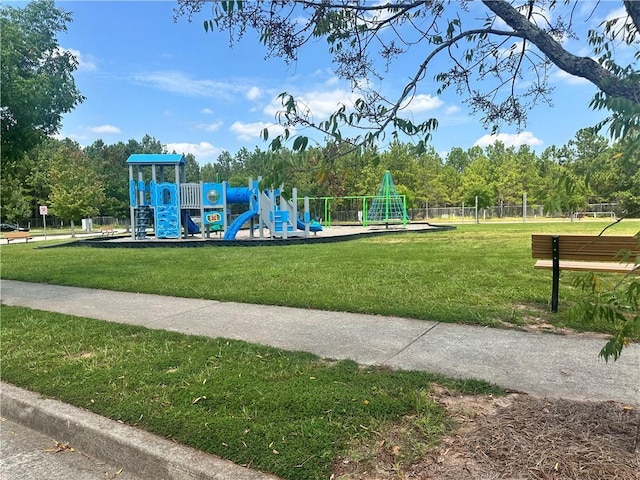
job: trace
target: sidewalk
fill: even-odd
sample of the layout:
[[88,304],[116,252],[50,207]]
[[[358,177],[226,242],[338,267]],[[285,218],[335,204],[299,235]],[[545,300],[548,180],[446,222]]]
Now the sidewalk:
[[268,345],[287,350],[300,350],[335,359],[351,359],[363,365],[382,365],[398,369],[431,371],[454,377],[483,379],[506,388],[536,395],[581,400],[612,400],[640,404],[640,345],[633,344],[626,348],[618,361],[606,363],[597,356],[606,340],[585,335],[568,336],[507,330],[388,317],[213,301],[107,291],[0,280],[1,302],[7,305],[16,305],[123,323],[213,337],[225,337]]
[[626,348],[617,362],[606,363],[597,357],[606,340],[587,335],[567,336],[525,332],[379,316],[200,300],[0,280],[1,302],[6,305],[14,305],[191,334],[237,339],[268,345],[287,350],[300,350],[335,359],[351,359],[361,364],[387,366],[397,369],[430,371],[453,377],[483,379],[506,388],[539,396],[598,401],[613,400],[640,406],[640,345],[633,344]]

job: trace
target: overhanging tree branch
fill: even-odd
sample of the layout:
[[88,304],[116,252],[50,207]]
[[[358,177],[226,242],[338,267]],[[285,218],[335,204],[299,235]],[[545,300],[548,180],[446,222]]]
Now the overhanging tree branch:
[[[624,98],[635,103],[640,103],[640,83],[636,81],[625,82],[591,58],[573,55],[566,50],[548,33],[529,21],[507,2],[503,0],[482,0],[486,6],[519,34],[533,43],[557,66],[564,71],[573,75],[587,79],[607,95]],[[629,7],[636,15],[640,16],[640,2],[634,2],[626,1],[625,5],[629,12]]]

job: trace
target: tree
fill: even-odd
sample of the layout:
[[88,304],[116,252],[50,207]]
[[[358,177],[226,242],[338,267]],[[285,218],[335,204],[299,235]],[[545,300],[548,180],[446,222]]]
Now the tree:
[[446,165],[450,166],[460,173],[465,169],[470,162],[469,154],[460,147],[453,147],[446,157]]
[[487,157],[480,157],[475,159],[466,167],[461,176],[462,190],[464,195],[464,201],[469,205],[474,205],[475,201],[475,197],[478,197],[478,204],[479,208],[486,208],[493,205],[496,199],[495,192],[495,187],[492,172],[493,168],[490,161]]
[[111,145],[107,145],[100,139],[83,149],[83,157],[88,161],[92,169],[100,174],[100,181],[104,188],[105,200],[100,206],[99,215],[112,216],[119,218],[129,216],[129,196],[128,171],[125,162],[131,153],[137,153],[122,142]]
[[1,156],[4,173],[11,174],[25,153],[48,136],[58,132],[62,115],[83,101],[83,97],[76,88],[72,74],[77,68],[77,60],[71,53],[60,48],[56,36],[59,32],[65,32],[72,15],[55,7],[53,0],[36,0],[21,8],[2,6],[0,10],[1,54],[1,77],[2,91],[0,111],[1,115]]
[[131,154],[140,153],[167,153],[162,143],[149,135],[144,135],[140,142],[132,138],[126,143],[120,142],[107,146],[102,140],[98,140],[83,149],[83,155],[89,163],[93,171],[99,173],[100,181],[104,188],[105,200],[100,206],[99,215],[112,216],[117,218],[128,217],[129,213],[129,175],[126,160]]
[[418,200],[423,202],[425,208],[432,206],[437,206],[448,202],[450,198],[450,187],[443,181],[444,177],[444,172],[448,170],[457,175],[457,170],[448,163],[445,166],[441,157],[437,154],[433,148],[429,148],[425,153],[418,158],[419,172],[419,176],[418,180],[422,185],[421,189],[422,193],[419,196]]
[[11,223],[15,223],[29,217],[30,210],[30,199],[22,183],[16,178],[12,176],[6,176],[3,180],[0,186],[2,198],[0,205],[0,213],[1,217]]
[[61,143],[60,147],[51,161],[50,171],[51,185],[50,203],[51,213],[64,220],[68,220],[71,225],[72,236],[75,237],[75,221],[96,215],[105,199],[104,190],[100,177],[96,171],[92,169],[88,160],[84,158],[80,146],[67,139]]
[[[212,18],[204,22],[205,30],[226,30],[233,40],[243,36],[249,28],[257,31],[270,56],[281,56],[288,62],[295,62],[305,44],[323,38],[333,59],[335,74],[350,82],[361,95],[352,106],[342,105],[326,120],[314,121],[311,112],[288,92],[281,93],[282,110],[277,117],[286,130],[271,141],[271,148],[277,148],[290,138],[292,127],[313,127],[336,141],[347,141],[344,131],[365,131],[348,140],[356,145],[372,145],[389,135],[394,139],[403,134],[419,137],[418,150],[423,149],[437,125],[435,117],[415,124],[410,115],[402,116],[423,82],[433,77],[439,84],[439,92],[452,87],[464,95],[472,110],[483,115],[482,122],[495,130],[503,123],[525,125],[527,109],[539,103],[550,102],[549,68],[552,64],[569,74],[587,79],[600,90],[592,106],[612,110],[612,128],[620,130],[640,123],[640,73],[634,63],[625,66],[616,63],[615,46],[625,45],[634,51],[636,60],[640,59],[637,40],[640,23],[640,2],[625,0],[620,3],[626,10],[626,15],[604,21],[598,28],[589,31],[588,41],[597,59],[568,51],[561,42],[575,35],[574,28],[583,10],[575,7],[578,1],[482,0],[484,16],[469,12],[468,1],[427,0],[378,2],[365,3],[346,0],[316,0],[248,2],[208,2],[204,0],[178,0],[177,16],[186,15],[190,18],[210,4]],[[373,88],[380,83],[370,81],[393,75],[393,62],[404,56],[417,58],[414,73],[396,98],[386,98]],[[448,67],[442,71],[433,71],[438,56],[449,56]],[[297,136],[293,143],[293,150],[305,149],[308,138]],[[519,92],[515,84],[526,76],[531,87]],[[375,68],[373,57],[384,58],[383,71]]]
[[186,165],[185,166],[185,171],[186,181],[189,183],[196,183],[200,181],[200,167],[193,154],[190,153],[185,156]]

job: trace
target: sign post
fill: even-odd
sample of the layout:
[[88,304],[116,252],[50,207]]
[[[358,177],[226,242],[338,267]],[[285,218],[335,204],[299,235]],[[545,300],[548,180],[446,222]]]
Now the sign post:
[[42,205],[40,206],[39,207],[39,211],[43,218],[44,232],[44,236],[45,240],[47,239],[46,228],[46,216],[48,213],[48,208],[46,205]]

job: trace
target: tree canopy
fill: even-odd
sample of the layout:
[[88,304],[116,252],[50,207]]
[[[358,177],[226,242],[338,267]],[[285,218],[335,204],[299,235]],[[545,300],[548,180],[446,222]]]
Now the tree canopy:
[[63,114],[73,109],[83,98],[75,85],[72,73],[77,69],[77,60],[71,52],[61,49],[57,40],[57,34],[66,31],[67,25],[71,20],[71,14],[54,6],[53,0],[36,0],[20,8],[5,6],[0,7],[1,55],[1,81],[2,85],[1,106],[1,155],[3,166],[3,178],[24,154],[48,136],[58,132]]
[[[178,0],[177,16],[187,15],[191,19],[206,7],[211,8],[211,17],[204,21],[204,29],[226,31],[233,41],[243,37],[249,29],[257,30],[269,56],[277,56],[294,63],[306,43],[322,38],[326,41],[336,75],[349,81],[360,96],[352,105],[342,105],[326,120],[316,121],[307,107],[298,103],[293,92],[280,94],[283,107],[277,118],[286,128],[283,134],[272,139],[271,146],[277,148],[290,138],[296,127],[316,128],[334,141],[349,141],[357,145],[370,145],[388,136],[395,138],[402,134],[418,137],[418,151],[425,146],[437,124],[435,117],[418,123],[406,111],[421,86],[432,79],[438,83],[438,93],[453,88],[465,98],[473,112],[480,113],[486,126],[496,130],[504,123],[525,126],[528,109],[537,104],[551,101],[553,91],[548,78],[554,66],[569,74],[586,79],[600,90],[591,106],[611,110],[611,117],[604,122],[617,137],[640,127],[640,73],[636,63],[640,58],[638,31],[640,24],[640,2],[626,0],[619,2],[620,9],[590,30],[582,48],[590,47],[590,53],[568,51],[563,42],[576,36],[576,26],[590,20],[597,2],[590,7],[579,0],[520,0],[481,0],[486,12],[479,18],[476,7],[471,15],[469,1],[423,0],[379,2],[355,2],[348,0],[316,0],[247,2],[233,1]],[[372,80],[393,76],[393,62],[409,54],[415,61],[415,71],[397,97],[383,97]],[[305,149],[309,139],[298,135],[293,144],[294,150]],[[444,70],[434,59],[445,55],[448,61]],[[516,87],[523,79],[529,85],[525,90]],[[374,58],[383,58],[382,69],[378,68]],[[623,48],[632,55],[615,55]]]
[[72,236],[75,236],[75,221],[97,215],[100,207],[105,201],[104,188],[99,175],[84,155],[78,144],[67,139],[58,143],[57,148],[51,150],[54,155],[50,158],[48,174],[51,179],[51,190],[49,196],[49,200],[52,213],[61,219],[67,220],[71,223]]

